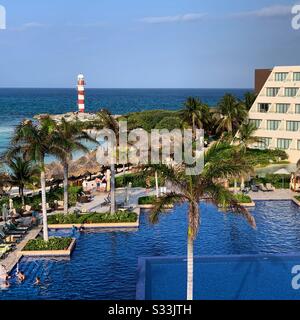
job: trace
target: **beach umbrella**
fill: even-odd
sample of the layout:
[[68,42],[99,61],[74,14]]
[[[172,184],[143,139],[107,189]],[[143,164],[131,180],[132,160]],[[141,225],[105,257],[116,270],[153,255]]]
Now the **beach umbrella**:
[[285,176],[288,175],[290,175],[290,173],[287,169],[283,168],[281,169],[277,170],[279,171],[274,172],[275,175],[281,175],[282,177],[282,186],[284,190],[284,188]]

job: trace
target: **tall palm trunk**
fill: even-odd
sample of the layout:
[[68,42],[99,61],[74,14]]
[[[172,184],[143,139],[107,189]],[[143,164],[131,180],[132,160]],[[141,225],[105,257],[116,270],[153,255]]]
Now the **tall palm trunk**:
[[193,276],[194,270],[193,272],[194,266],[194,256],[193,251],[194,243],[193,238],[189,235],[188,234],[188,238],[187,257],[187,299],[188,301],[192,301],[193,299]]
[[69,168],[68,161],[66,161],[63,163],[64,179],[63,185],[64,191],[64,214],[68,214],[68,202],[69,198],[68,193],[68,174]]
[[22,205],[24,208],[25,204],[24,189],[24,186],[20,186],[19,189],[19,194],[22,200]]
[[114,215],[116,212],[116,204],[115,187],[115,164],[112,164],[111,167],[111,179],[110,183],[111,191],[111,215]]
[[237,194],[238,193],[237,180],[235,177],[234,182],[234,194]]
[[158,174],[156,170],[155,173],[155,178],[156,192],[156,197],[159,198],[159,189],[158,178]]
[[48,241],[49,240],[48,227],[47,215],[46,200],[46,182],[44,166],[44,161],[42,161],[41,164],[41,172],[40,177],[41,183],[42,201],[42,206],[43,224],[43,233],[44,241]]

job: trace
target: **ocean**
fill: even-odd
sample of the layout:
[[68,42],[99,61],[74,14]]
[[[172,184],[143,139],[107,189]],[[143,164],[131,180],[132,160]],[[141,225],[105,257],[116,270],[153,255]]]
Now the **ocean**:
[[[155,109],[166,109],[173,110],[181,108],[185,100],[189,96],[193,96],[201,98],[201,100],[211,106],[215,106],[225,93],[233,93],[237,98],[242,98],[244,93],[253,89],[86,89],[86,111],[96,111],[103,108],[107,108],[114,114],[125,114],[131,112]],[[34,115],[46,113],[55,114],[77,111],[77,93],[76,89],[12,89],[0,88],[0,153],[4,152],[9,144],[9,141],[15,127],[19,122],[26,118],[31,119]]]

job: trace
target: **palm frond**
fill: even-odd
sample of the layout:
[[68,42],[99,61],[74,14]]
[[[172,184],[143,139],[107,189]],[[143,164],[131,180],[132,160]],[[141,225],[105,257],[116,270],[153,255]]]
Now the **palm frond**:
[[166,211],[168,206],[174,204],[179,203],[183,203],[186,199],[185,197],[176,193],[172,192],[167,194],[166,194],[161,197],[159,197],[156,201],[149,217],[150,222],[154,224],[158,223],[159,221],[160,214]]

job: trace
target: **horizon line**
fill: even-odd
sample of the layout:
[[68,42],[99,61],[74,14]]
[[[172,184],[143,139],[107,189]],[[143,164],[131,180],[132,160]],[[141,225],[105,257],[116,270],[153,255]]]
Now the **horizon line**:
[[[213,89],[217,89],[222,90],[227,89],[254,90],[254,88],[248,87],[166,87],[162,88],[150,87],[136,87],[138,88],[130,87],[105,87],[99,88],[101,87],[86,87],[86,90],[92,89],[105,90],[192,90],[207,89],[205,90]],[[72,87],[0,87],[0,91],[2,89],[68,89],[77,90],[76,86]]]

